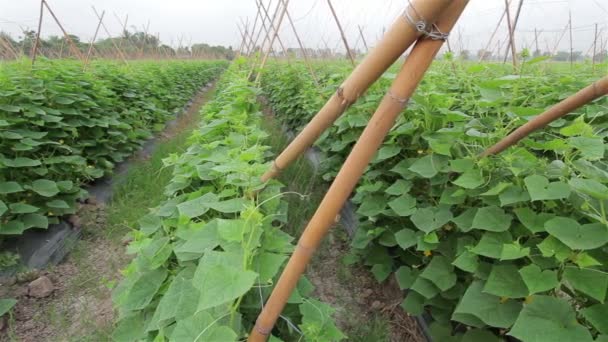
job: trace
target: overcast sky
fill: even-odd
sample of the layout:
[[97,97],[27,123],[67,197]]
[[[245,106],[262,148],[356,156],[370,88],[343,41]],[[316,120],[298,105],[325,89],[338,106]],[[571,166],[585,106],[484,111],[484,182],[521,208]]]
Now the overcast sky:
[[[150,21],[150,33],[159,34],[162,41],[176,46],[180,36],[184,45],[203,42],[211,44],[238,46],[240,40],[237,25],[241,18],[252,23],[257,11],[254,0],[107,0],[100,1],[81,0],[46,0],[69,33],[79,35],[85,42],[92,38],[97,22],[91,6],[95,5],[98,11],[106,10],[104,21],[112,34],[117,35],[121,29],[117,16],[123,19],[128,15],[129,28],[141,30]],[[532,47],[535,27],[540,31],[539,45],[543,50],[552,49],[568,21],[568,14],[571,10],[573,22],[574,48],[586,52],[593,43],[594,24],[598,23],[604,39],[608,39],[608,0],[525,0],[516,36],[516,45]],[[331,0],[346,31],[350,45],[362,48],[363,44],[358,33],[357,25],[361,25],[368,44],[373,45],[381,36],[383,28],[391,24],[407,4],[407,0]],[[307,47],[323,47],[326,41],[331,48],[342,49],[339,34],[326,0],[290,0],[289,10]],[[450,39],[456,49],[462,47],[474,51],[485,46],[504,8],[504,0],[472,0]],[[20,34],[22,28],[36,29],[40,0],[0,0],[0,30],[16,35]],[[286,20],[279,34],[287,46],[296,47],[297,43]],[[61,34],[59,29],[50,16],[46,15],[43,22],[43,36]],[[494,42],[506,40],[506,22]],[[567,34],[560,43],[560,49],[569,49],[569,40]],[[278,0],[264,0],[266,4],[272,1],[271,8],[273,12]],[[512,0],[514,13],[518,0]],[[101,38],[107,37],[103,29],[100,34]]]

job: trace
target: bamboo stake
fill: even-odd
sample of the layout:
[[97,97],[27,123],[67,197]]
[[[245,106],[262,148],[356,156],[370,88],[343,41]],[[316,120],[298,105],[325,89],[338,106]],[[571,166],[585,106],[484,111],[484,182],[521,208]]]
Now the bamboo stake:
[[[316,139],[353,103],[392,65],[421,34],[415,27],[411,26],[407,20],[400,16],[377,44],[365,57],[342,84],[337,91],[326,103],[309,123],[275,160],[271,168],[262,176],[262,180],[266,181],[277,176],[281,170],[288,166],[313,144]],[[435,21],[438,16],[452,1],[448,0],[413,0],[412,5],[421,17],[425,19],[429,25]],[[409,13],[415,13],[412,9],[408,8]]]
[[[261,71],[264,67],[266,63],[275,40],[278,36],[280,27],[284,17],[285,17],[285,14],[289,0],[284,1],[284,8],[279,17],[277,25],[271,40],[270,39],[270,43],[269,47],[266,52],[259,68],[260,72],[259,71],[256,77],[255,83],[258,83],[259,79],[261,75]],[[278,4],[282,3],[279,0]],[[278,7],[277,10],[278,12]]]
[[369,49],[367,43],[362,31],[362,27],[359,25],[358,24],[358,28],[360,35],[360,36],[363,42],[364,46],[366,50],[366,53]]
[[[486,52],[489,49],[492,42],[500,26],[506,15],[506,9],[505,9],[502,14],[486,46],[482,52],[482,53],[479,60],[480,62],[485,58]],[[509,6],[511,2],[511,1],[512,0],[509,0]]]
[[317,87],[319,87],[319,83],[316,74],[313,69],[307,52],[298,34],[289,12],[286,4],[283,5],[286,6],[286,14],[291,27],[302,52],[304,59],[304,60]]
[[253,42],[253,35],[255,34],[258,21],[260,17],[261,13],[260,7],[258,5],[257,7],[257,11],[256,15],[250,36],[250,40],[246,50],[246,55],[249,56],[251,51],[251,45]]
[[73,53],[82,61],[84,61],[84,57],[81,52],[76,46],[72,39],[71,39],[69,35],[63,27],[58,19],[48,4],[45,0],[42,0],[42,2],[49,12],[59,27],[62,31]]
[[[109,31],[103,22],[104,21],[101,21],[101,25],[112,44],[115,49],[120,57],[121,57],[124,63],[128,65],[127,59],[121,49],[119,48],[118,47],[116,43],[112,37]],[[94,12],[98,19],[102,19],[101,18],[99,14],[94,6],[92,6],[92,8]]]
[[592,71],[595,75],[595,69],[596,63],[595,59],[596,55],[596,47],[598,36],[598,25],[596,22],[595,26],[594,39],[593,45],[592,64]]
[[[14,59],[18,59],[19,58],[17,52],[10,46],[10,42],[7,42],[1,35],[0,38],[0,43],[7,51],[8,53],[12,54]],[[7,54],[7,58],[9,58],[8,56]]]
[[88,51],[85,60],[84,67],[86,70],[93,48],[93,46],[97,38],[98,33],[101,26],[101,24],[105,15],[105,11],[103,11],[100,18],[93,37],[90,43]]
[[331,0],[327,0],[327,2],[329,6],[333,16],[335,20],[341,35],[342,40],[344,44],[347,54],[354,68],[355,64],[356,66],[355,59],[349,46],[345,35],[339,20],[333,6],[331,2]]
[[[520,0],[517,10],[512,29],[514,36],[517,25],[518,24],[524,0]],[[505,52],[505,57],[502,63],[506,63],[506,59],[508,58],[509,48],[513,49],[512,50],[512,51],[516,51],[516,46],[514,50],[512,46],[511,47],[511,43],[509,43],[509,47],[508,45]]]
[[[267,43],[270,41],[273,32],[269,29],[268,29],[261,44],[262,59],[265,52]],[[276,19],[280,9],[281,1],[278,1],[273,13],[271,20],[272,23],[274,23]]]
[[[424,38],[419,40],[405,62],[401,70],[358,140],[304,231],[294,251],[271,294],[263,308],[249,337],[248,342],[262,342],[266,340],[292,292],[302,274],[305,270],[314,252],[335,221],[336,216],[346,201],[399,115],[403,110],[442,45],[443,41]],[[456,22],[467,4],[468,0],[453,0],[448,8],[437,21],[437,25],[442,32],[449,32]]]
[[40,39],[41,31],[41,27],[43,18],[44,6],[44,0],[41,0],[40,11],[38,24],[38,28],[36,38],[34,45],[32,49],[32,65],[34,65],[36,58]]
[[561,41],[565,35],[568,29],[569,25],[570,24],[567,24],[562,32],[555,45],[553,50],[552,51],[551,55],[554,56],[556,53],[558,48]]
[[534,42],[535,46],[535,52],[538,52],[540,54],[539,46],[539,42],[538,40],[539,34],[537,30],[537,28],[534,29],[535,38]]
[[237,27],[240,33],[242,40],[241,38],[241,42],[237,56],[237,58],[241,56],[243,52],[244,44],[245,46],[246,39],[245,35],[240,25],[237,22]]
[[572,20],[571,9],[569,12],[569,35],[570,55],[570,64],[571,70],[573,67],[573,61],[574,63],[573,54],[573,41],[572,24]]
[[[265,8],[263,4],[260,0],[259,4],[264,14],[263,20],[264,28],[265,26],[265,22],[266,18],[268,20],[271,22],[269,24],[270,27],[267,29],[270,33],[273,29],[276,33],[276,38],[284,54],[288,61],[290,61],[290,58],[286,49],[279,35],[278,34],[279,28],[274,26],[274,22],[271,21],[266,7]],[[287,6],[286,2],[283,6]],[[287,11],[287,7],[285,7],[285,11]]]
[[[263,29],[263,27],[261,26],[255,39],[252,48],[255,50],[257,48],[257,44],[262,33]],[[272,0],[270,0],[268,4],[268,7],[269,9],[272,3]],[[260,7],[257,1],[256,2],[257,7],[258,5],[258,10],[262,11],[261,10]],[[260,2],[261,4],[263,0],[260,0]],[[265,41],[266,37],[264,40]]]
[[144,35],[142,41],[142,42],[139,53],[139,58],[142,59],[143,59],[144,55],[144,52],[147,41],[148,32],[150,24],[150,20],[149,19],[146,26],[144,29]]
[[[512,56],[512,61],[514,70],[517,70],[517,57],[515,48],[514,35],[513,26],[511,21],[511,17],[508,0],[503,0],[505,1],[507,17],[507,21],[509,33],[509,43],[511,48]],[[508,54],[504,56],[506,58]]]
[[590,102],[598,98],[608,94],[608,76],[603,78],[562,101],[518,128],[507,136],[482,153],[481,157],[497,154],[514,145],[533,132],[542,128],[554,121]]

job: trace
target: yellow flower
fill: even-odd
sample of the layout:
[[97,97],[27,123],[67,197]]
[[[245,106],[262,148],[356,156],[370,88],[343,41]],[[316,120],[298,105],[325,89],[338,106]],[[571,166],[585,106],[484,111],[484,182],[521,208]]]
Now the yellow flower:
[[64,140],[62,139],[60,139],[59,142],[60,144],[64,144]]
[[428,256],[426,257],[432,256],[432,251],[428,250],[425,250],[424,252],[424,256]]
[[500,303],[502,304],[506,303],[509,299],[508,297],[500,297]]
[[527,296],[524,301],[527,304],[533,303],[532,302],[534,299],[534,297],[532,296]]
[[52,211],[49,211],[48,214],[48,216],[53,216],[54,215]]

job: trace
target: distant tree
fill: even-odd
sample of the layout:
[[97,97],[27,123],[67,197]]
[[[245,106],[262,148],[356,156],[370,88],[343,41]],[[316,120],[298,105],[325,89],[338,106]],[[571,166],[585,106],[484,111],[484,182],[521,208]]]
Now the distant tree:
[[460,59],[465,60],[469,60],[470,58],[470,51],[465,49],[460,52]]

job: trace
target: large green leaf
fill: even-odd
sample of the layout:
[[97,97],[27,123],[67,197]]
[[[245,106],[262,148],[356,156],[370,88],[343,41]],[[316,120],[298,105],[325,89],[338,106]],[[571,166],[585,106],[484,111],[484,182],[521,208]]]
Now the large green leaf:
[[454,217],[448,207],[444,206],[440,206],[438,207],[433,207],[421,208],[416,211],[410,218],[416,227],[427,234],[431,232],[440,228],[451,220]]
[[593,197],[594,198],[604,200],[608,200],[608,187],[594,180],[588,179],[574,178],[569,181],[569,185],[576,191]]
[[[237,334],[230,328],[217,322],[221,317],[215,317],[205,311],[201,311],[192,316],[182,320],[178,321],[171,335],[171,340],[174,341],[211,342],[232,342],[237,340]],[[228,316],[227,314],[223,316]]]
[[408,194],[404,194],[388,202],[389,207],[395,211],[399,216],[406,217],[412,215],[416,210],[416,199]]
[[431,178],[437,175],[447,164],[447,159],[442,156],[434,154],[430,154],[421,158],[417,160],[410,166],[409,170],[416,173],[425,178]]
[[210,205],[217,202],[217,195],[211,193],[207,193],[200,197],[178,204],[177,207],[179,214],[190,218],[194,218],[202,215],[206,213],[210,209]]
[[527,287],[530,294],[534,294],[549,291],[554,289],[558,286],[559,282],[557,278],[557,272],[552,270],[543,270],[538,266],[534,264],[531,264],[520,269],[519,272],[523,280]]
[[47,197],[52,197],[59,193],[60,191],[56,183],[53,181],[45,179],[35,180],[32,184],[32,190],[42,196]]
[[456,284],[457,278],[452,266],[446,257],[442,256],[436,256],[432,258],[430,263],[428,264],[420,275],[420,277],[424,278],[430,281],[442,291],[446,291],[451,288]]
[[574,311],[567,301],[559,298],[538,295],[533,296],[529,304],[525,305],[509,334],[525,342],[553,342],[557,341],[570,342],[592,342],[593,340],[588,330],[577,322],[576,316]]
[[[489,326],[501,328],[509,328],[516,321],[522,306],[520,302],[513,300],[500,301],[500,297],[482,292],[484,285],[482,281],[473,281],[466,291],[455,309],[454,314],[467,314],[475,316]],[[458,320],[453,315],[452,319]]]
[[504,212],[501,208],[494,206],[487,207],[481,208],[475,214],[472,224],[472,228],[496,232],[503,232],[509,229],[512,220],[512,216]]
[[473,253],[479,255],[496,259],[500,259],[502,252],[502,248],[504,244],[512,242],[511,234],[507,231],[503,232],[487,232],[483,234],[480,240],[475,247],[470,250]]
[[570,218],[564,217],[555,217],[545,223],[545,230],[569,247],[576,250],[585,250],[594,249],[605,245],[608,241],[608,230],[604,225],[597,223],[587,224],[581,225],[576,221]]
[[518,272],[518,268],[514,265],[510,264],[501,265],[497,264],[493,266],[488,279],[483,289],[484,293],[492,294],[499,297],[514,298],[520,298],[528,296],[528,290],[521,276]]
[[481,174],[480,170],[472,169],[465,172],[454,181],[453,182],[454,184],[467,189],[475,189],[482,185],[485,181]]
[[6,182],[0,182],[0,194],[7,194],[19,192],[23,191],[23,190],[22,186],[18,183],[13,181],[10,181]]
[[533,175],[525,178],[524,182],[533,201],[542,200],[554,200],[566,198],[570,195],[570,187],[565,183],[557,181],[549,183],[549,181],[546,177],[538,175]]
[[601,302],[605,300],[608,287],[608,274],[599,270],[582,268],[583,269],[572,266],[567,266],[564,271],[562,279],[566,281],[575,289]]
[[10,311],[13,306],[17,303],[17,300],[10,298],[4,298],[0,299],[0,317],[1,317],[5,314]]
[[217,306],[222,304],[226,304],[242,296],[250,290],[258,277],[258,273],[248,270],[243,270],[242,267],[238,267],[231,261],[235,256],[227,252],[217,252],[212,258],[210,253],[204,255],[201,259],[195,273],[193,280],[193,285],[201,292],[198,305],[198,311],[203,310]]
[[581,310],[581,313],[586,320],[588,321],[602,334],[608,335],[608,303],[603,304],[596,304]]

